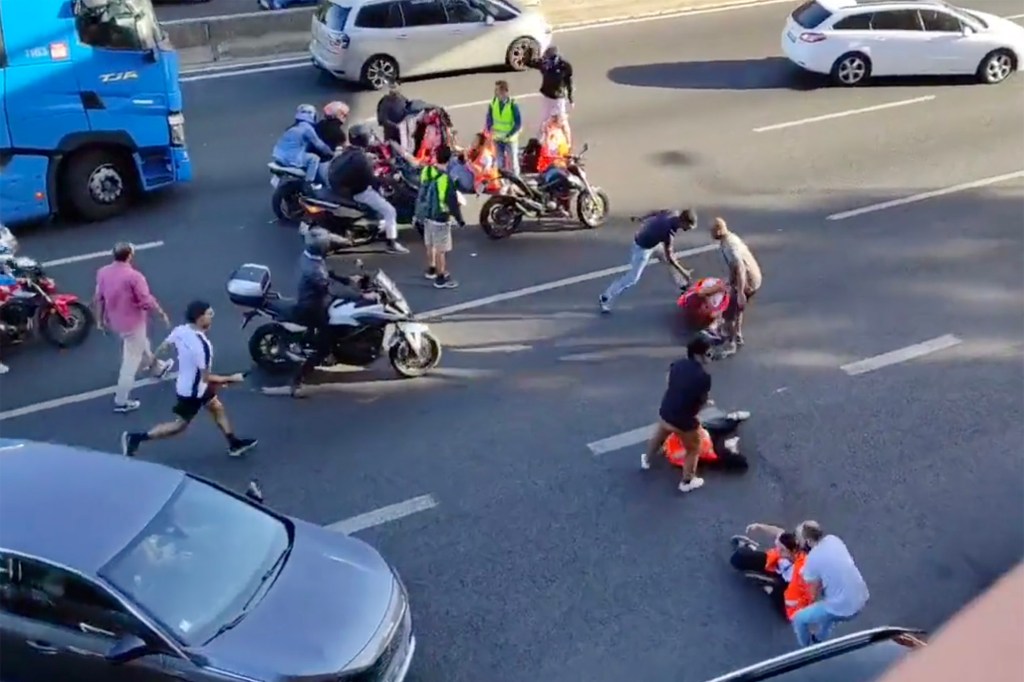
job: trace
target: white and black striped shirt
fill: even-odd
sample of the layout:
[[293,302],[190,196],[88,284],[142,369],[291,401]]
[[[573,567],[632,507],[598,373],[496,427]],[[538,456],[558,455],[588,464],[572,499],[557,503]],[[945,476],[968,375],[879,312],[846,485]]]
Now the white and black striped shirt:
[[211,370],[213,353],[211,343],[205,334],[190,325],[179,325],[173,329],[164,343],[173,343],[177,350],[178,374],[176,381],[176,394],[182,398],[201,398],[209,387],[203,379],[204,372]]

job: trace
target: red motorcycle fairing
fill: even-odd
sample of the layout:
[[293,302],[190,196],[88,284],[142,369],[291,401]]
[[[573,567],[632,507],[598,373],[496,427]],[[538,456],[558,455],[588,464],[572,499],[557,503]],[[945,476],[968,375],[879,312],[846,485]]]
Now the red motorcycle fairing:
[[69,306],[79,300],[78,295],[62,293],[53,295],[51,299],[53,302],[53,307],[62,318],[67,319],[70,314]]

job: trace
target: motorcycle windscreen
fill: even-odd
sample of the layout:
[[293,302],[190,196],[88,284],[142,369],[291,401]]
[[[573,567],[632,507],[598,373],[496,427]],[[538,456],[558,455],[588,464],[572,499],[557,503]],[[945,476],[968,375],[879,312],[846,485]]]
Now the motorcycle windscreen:
[[392,279],[381,270],[378,270],[374,277],[374,281],[380,289],[387,293],[388,297],[392,299],[395,305],[403,312],[411,315],[411,309],[406,299]]

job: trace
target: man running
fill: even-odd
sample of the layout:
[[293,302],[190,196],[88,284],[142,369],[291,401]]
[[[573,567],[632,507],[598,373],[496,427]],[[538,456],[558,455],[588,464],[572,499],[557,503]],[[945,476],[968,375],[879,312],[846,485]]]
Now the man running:
[[762,284],[762,273],[758,262],[745,242],[728,228],[726,221],[720,217],[716,217],[711,226],[711,237],[718,242],[729,273],[729,278],[732,289],[732,295],[724,319],[726,333],[728,337],[724,345],[718,349],[717,357],[722,358],[735,354],[744,343],[742,332],[743,313],[749,300],[756,294]]
[[613,303],[624,291],[636,285],[651,259],[659,248],[663,250],[665,259],[682,280],[689,282],[692,272],[682,267],[674,255],[674,237],[678,231],[690,231],[697,225],[697,215],[691,208],[680,211],[663,210],[651,213],[639,219],[641,225],[634,238],[630,254],[629,270],[619,278],[612,282],[599,299],[600,308],[603,313],[609,313]]
[[186,324],[176,326],[157,349],[154,355],[159,355],[172,344],[177,349],[179,373],[176,382],[177,401],[172,410],[176,418],[172,421],[159,424],[145,432],[123,432],[121,438],[122,452],[125,456],[134,457],[143,442],[168,438],[183,433],[203,407],[207,410],[227,440],[229,456],[238,457],[255,447],[258,441],[250,438],[239,438],[234,434],[222,402],[217,395],[218,388],[230,384],[244,382],[244,374],[220,375],[211,373],[213,350],[207,334],[212,324],[214,312],[210,304],[203,301],[193,301],[186,308]]

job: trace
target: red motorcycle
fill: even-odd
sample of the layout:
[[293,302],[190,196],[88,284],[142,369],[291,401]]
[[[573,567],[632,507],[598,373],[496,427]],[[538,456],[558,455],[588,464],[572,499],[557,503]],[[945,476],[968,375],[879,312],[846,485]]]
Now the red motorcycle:
[[0,345],[20,345],[37,331],[44,340],[58,348],[68,348],[80,345],[87,339],[95,323],[92,311],[73,294],[59,293],[55,281],[46,275],[41,265],[31,258],[20,257],[7,260],[3,265],[10,275],[0,286]]

